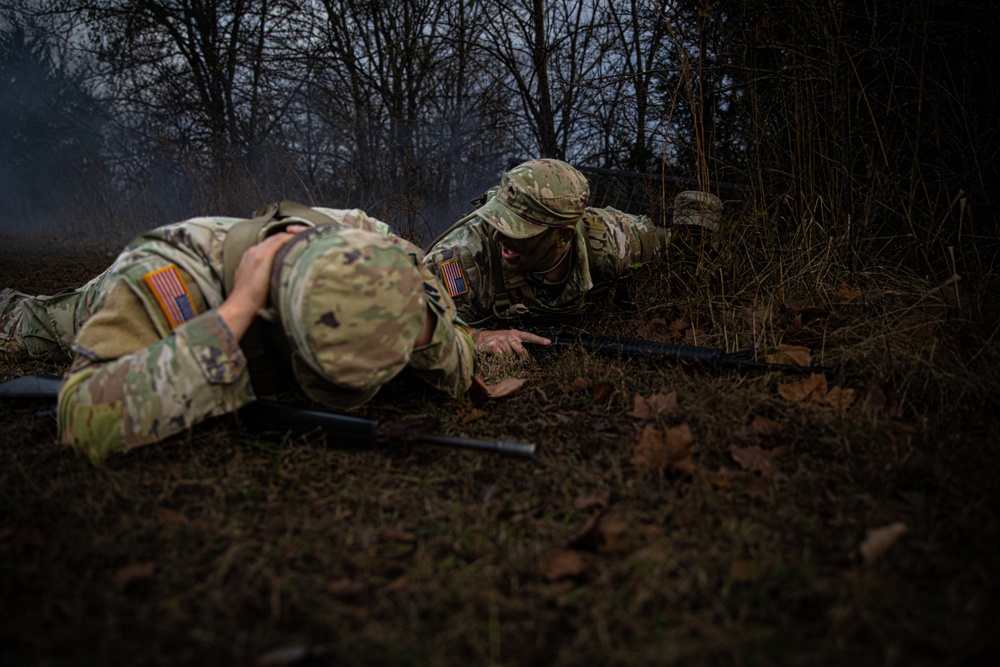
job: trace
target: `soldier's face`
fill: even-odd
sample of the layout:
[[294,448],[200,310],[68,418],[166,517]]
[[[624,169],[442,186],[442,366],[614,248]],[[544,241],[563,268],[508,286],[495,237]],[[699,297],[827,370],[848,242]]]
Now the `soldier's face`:
[[569,242],[568,237],[572,235],[572,230],[566,230],[551,228],[541,234],[523,239],[512,239],[495,230],[492,237],[494,241],[500,245],[503,262],[512,268],[525,271],[539,271],[548,269],[558,262],[567,247]]

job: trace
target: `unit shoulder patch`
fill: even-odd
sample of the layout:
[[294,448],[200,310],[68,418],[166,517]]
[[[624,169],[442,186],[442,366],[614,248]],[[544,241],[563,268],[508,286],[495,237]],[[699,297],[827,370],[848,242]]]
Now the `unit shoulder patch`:
[[175,265],[169,265],[155,271],[145,274],[143,278],[160,305],[169,322],[172,329],[196,317],[198,313],[188,288]]
[[440,270],[443,277],[443,281],[450,296],[455,297],[464,294],[468,292],[468,282],[463,267],[458,259],[453,259],[440,264]]

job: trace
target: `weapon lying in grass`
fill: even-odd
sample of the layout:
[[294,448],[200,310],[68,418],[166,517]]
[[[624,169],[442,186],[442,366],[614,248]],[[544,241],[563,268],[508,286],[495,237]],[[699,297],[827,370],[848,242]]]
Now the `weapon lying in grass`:
[[423,443],[488,451],[503,455],[521,458],[535,458],[537,444],[508,440],[485,440],[427,433],[425,429],[431,424],[431,420],[417,418],[386,422],[304,408],[288,404],[259,400],[239,411],[241,420],[255,430],[261,431],[305,433],[322,431],[335,435],[337,445],[346,448],[368,449],[383,446],[390,446],[394,443]]
[[[331,440],[336,446],[348,449],[368,449],[391,446],[396,443],[422,443],[492,452],[507,456],[532,459],[536,456],[537,444],[508,440],[485,440],[427,433],[428,428],[436,427],[436,421],[425,418],[407,418],[390,422],[384,422],[305,408],[271,401],[255,401],[238,412],[240,420],[255,431],[304,434],[321,431],[332,435]],[[62,378],[42,375],[20,377],[0,384],[0,399],[11,398],[57,400]],[[40,414],[55,416],[54,409]]]
[[716,371],[727,369],[750,371],[778,372],[805,375],[822,372],[830,380],[837,374],[837,367],[815,366],[804,366],[756,360],[756,351],[752,349],[731,352],[721,349],[634,339],[624,339],[570,332],[556,328],[533,329],[532,332],[551,340],[551,344],[537,349],[542,355],[562,349],[579,348],[607,356],[656,360],[696,362]]

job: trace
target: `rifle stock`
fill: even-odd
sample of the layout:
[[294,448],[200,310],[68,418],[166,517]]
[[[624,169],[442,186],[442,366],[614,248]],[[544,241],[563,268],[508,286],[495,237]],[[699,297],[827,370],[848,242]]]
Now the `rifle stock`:
[[552,340],[551,345],[539,349],[543,354],[551,350],[582,348],[599,354],[621,358],[640,358],[654,360],[697,362],[715,370],[730,369],[745,371],[770,371],[794,374],[822,373],[832,380],[838,371],[837,367],[817,366],[808,366],[758,361],[754,349],[730,352],[721,349],[634,339],[623,339],[570,332],[556,328],[536,329],[532,332]]

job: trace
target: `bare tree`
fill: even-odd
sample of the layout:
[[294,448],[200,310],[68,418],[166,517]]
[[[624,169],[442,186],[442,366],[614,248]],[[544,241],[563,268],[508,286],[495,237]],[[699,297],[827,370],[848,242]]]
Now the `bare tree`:
[[485,24],[476,45],[492,63],[490,71],[507,95],[507,127],[522,153],[536,157],[551,157],[566,159],[583,153],[573,140],[582,134],[581,125],[587,116],[582,109],[592,102],[592,88],[586,85],[598,65],[601,45],[594,30],[601,0],[569,0],[557,3],[547,3],[542,0],[483,0]]
[[78,46],[89,49],[96,58],[104,89],[117,103],[125,119],[133,119],[132,130],[143,134],[147,142],[165,155],[227,172],[233,164],[254,159],[256,149],[268,139],[282,110],[281,97],[273,93],[288,86],[282,71],[276,63],[282,59],[284,39],[296,8],[294,3],[283,0],[115,0],[99,2],[90,0],[43,0],[37,16],[73,18],[60,24]]

